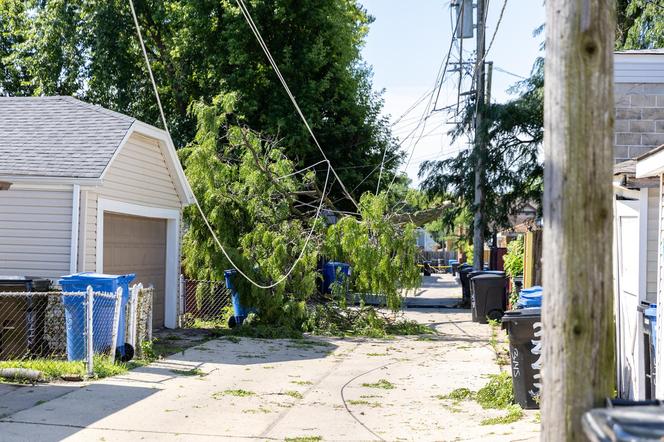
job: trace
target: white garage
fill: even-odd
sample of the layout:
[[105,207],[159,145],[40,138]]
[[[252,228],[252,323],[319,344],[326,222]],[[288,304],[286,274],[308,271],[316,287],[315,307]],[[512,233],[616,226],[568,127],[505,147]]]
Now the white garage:
[[193,202],[193,195],[166,132],[121,114],[68,97],[30,97],[26,98],[0,98],[0,186],[0,270],[0,274],[45,276],[55,280],[66,274],[82,271],[113,273],[137,273],[136,282],[155,286],[154,326],[176,327],[182,209]]

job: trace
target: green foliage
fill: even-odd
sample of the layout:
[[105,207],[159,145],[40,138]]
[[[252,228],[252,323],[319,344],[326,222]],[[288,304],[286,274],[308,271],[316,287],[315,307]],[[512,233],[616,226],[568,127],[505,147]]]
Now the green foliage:
[[370,388],[383,389],[387,389],[387,390],[396,388],[394,384],[393,384],[389,381],[385,379],[380,379],[380,380],[374,383],[364,383],[363,382],[362,387]]
[[445,395],[440,395],[436,397],[439,399],[446,399],[450,400],[459,401],[468,399],[472,399],[475,397],[475,393],[469,389],[464,387],[456,389],[449,393]]
[[524,259],[524,243],[523,236],[510,242],[507,247],[507,252],[504,256],[504,268],[507,276],[512,277],[523,275]]
[[395,311],[401,308],[401,291],[418,288],[421,281],[419,271],[415,264],[417,259],[417,249],[415,237],[415,227],[411,222],[400,227],[389,220],[387,198],[385,194],[375,195],[366,192],[359,201],[361,220],[348,216],[344,217],[328,228],[324,244],[325,255],[331,260],[346,262],[352,266],[350,285],[353,292],[386,295],[386,306]]
[[498,417],[483,419],[480,423],[481,426],[489,425],[508,424],[516,422],[523,418],[524,413],[521,407],[516,404],[514,404],[507,407],[507,412],[503,415]]
[[664,5],[661,1],[645,0],[617,0],[616,5],[617,14],[616,33],[616,48],[620,50],[660,48],[664,47]]
[[484,408],[503,409],[508,407],[513,404],[514,399],[512,383],[512,379],[510,373],[504,371],[498,374],[489,376],[489,382],[476,393],[475,400]]
[[[483,161],[486,166],[483,187],[486,199],[484,214],[485,235],[489,233],[488,226],[494,229],[510,226],[510,216],[516,214],[526,204],[534,203],[537,207],[541,207],[543,176],[543,168],[540,150],[543,139],[543,86],[544,82],[543,59],[539,59],[535,64],[530,77],[512,88],[517,97],[505,103],[496,103],[488,106],[486,122],[488,134],[488,147]],[[426,161],[421,166],[419,174],[423,179],[422,188],[431,194],[446,195],[458,203],[449,210],[445,217],[449,221],[474,207],[474,172],[477,161],[472,149],[462,150],[456,157],[440,161]],[[461,121],[452,132],[453,139],[474,135],[475,103],[471,100],[467,104]],[[473,227],[470,217],[466,217],[468,233],[472,235]]]
[[[350,167],[338,169],[349,190],[359,185],[358,194],[376,187],[377,173],[361,183],[367,172],[381,161],[384,147],[390,159],[398,149],[389,131],[389,122],[381,116],[382,98],[372,90],[370,67],[362,62],[360,51],[372,19],[357,0],[326,1],[304,0],[294,6],[290,0],[252,0],[248,6],[275,59],[332,163]],[[182,147],[194,138],[197,120],[187,111],[190,104],[200,99],[208,101],[223,91],[236,93],[242,98],[237,107],[249,126],[274,138],[283,138],[287,154],[303,167],[321,159],[320,155],[234,1],[202,0],[135,1],[136,10],[170,128],[177,146]],[[138,42],[127,0],[3,0],[0,4],[0,93],[14,95],[47,94],[74,95],[159,126],[159,115]],[[398,163],[398,158],[385,164],[390,178]]]
[[254,392],[242,389],[229,389],[222,392],[216,392],[211,395],[215,399],[220,399],[224,396],[245,397],[254,396],[255,394]]

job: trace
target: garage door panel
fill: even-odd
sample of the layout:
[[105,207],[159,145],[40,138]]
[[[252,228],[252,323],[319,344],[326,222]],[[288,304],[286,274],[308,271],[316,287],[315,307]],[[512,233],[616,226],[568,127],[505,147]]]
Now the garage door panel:
[[153,327],[163,327],[164,323],[165,293],[166,237],[167,220],[132,216],[111,213],[104,213],[104,272],[117,274],[136,273],[136,278],[133,283],[141,283],[145,286],[153,285],[155,289],[153,309]]

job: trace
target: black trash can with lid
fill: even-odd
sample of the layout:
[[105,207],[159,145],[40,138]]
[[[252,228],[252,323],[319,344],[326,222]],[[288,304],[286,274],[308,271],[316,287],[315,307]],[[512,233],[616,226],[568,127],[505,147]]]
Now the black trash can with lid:
[[471,293],[471,316],[473,321],[484,324],[488,323],[488,319],[495,320],[499,320],[503,315],[506,309],[507,299],[507,285],[508,281],[504,274],[485,273],[470,277]]
[[[0,359],[12,359],[26,357],[41,357],[47,352],[44,336],[45,319],[48,300],[48,296],[36,295],[0,297]],[[26,276],[0,276],[0,292],[48,292],[52,282],[46,278]]]
[[541,313],[541,308],[526,308],[515,310],[507,311],[502,318],[502,327],[508,331],[510,354],[515,402],[525,409],[534,409],[539,408],[539,400],[541,384],[540,370],[541,366],[541,340],[542,336]]
[[467,266],[458,268],[460,282],[462,287],[462,295],[461,308],[470,308],[471,302],[471,293],[470,288],[469,275],[474,269],[470,266]]

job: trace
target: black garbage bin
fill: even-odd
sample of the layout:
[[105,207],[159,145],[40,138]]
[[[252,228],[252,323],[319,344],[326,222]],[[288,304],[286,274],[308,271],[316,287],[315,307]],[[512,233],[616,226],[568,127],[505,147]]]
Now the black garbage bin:
[[469,275],[474,269],[470,266],[463,267],[459,267],[458,271],[459,275],[459,279],[462,287],[462,295],[461,308],[470,308],[471,302],[471,295],[469,279]]
[[541,365],[541,339],[542,335],[541,314],[541,308],[526,308],[504,312],[502,319],[502,327],[507,330],[510,344],[510,354],[515,402],[525,409],[539,409],[539,399],[541,383],[540,371]]
[[[606,408],[597,408],[585,413],[582,418],[582,424],[584,432],[588,439],[593,442],[636,441],[659,441],[664,440],[664,407],[660,405],[640,405],[637,401],[626,406],[610,406]],[[644,401],[641,403],[657,403],[657,401]]]
[[470,277],[471,293],[471,316],[473,321],[484,324],[488,323],[488,319],[495,320],[501,319],[506,309],[507,299],[507,289],[508,281],[505,275],[486,273]]
[[[46,348],[44,337],[44,329],[46,312],[48,301],[48,296],[33,295],[31,296],[13,296],[0,298],[0,337],[0,359],[10,359],[26,357],[39,357],[44,355]],[[0,276],[0,292],[46,292],[50,289],[51,281],[45,278],[18,276]]]

